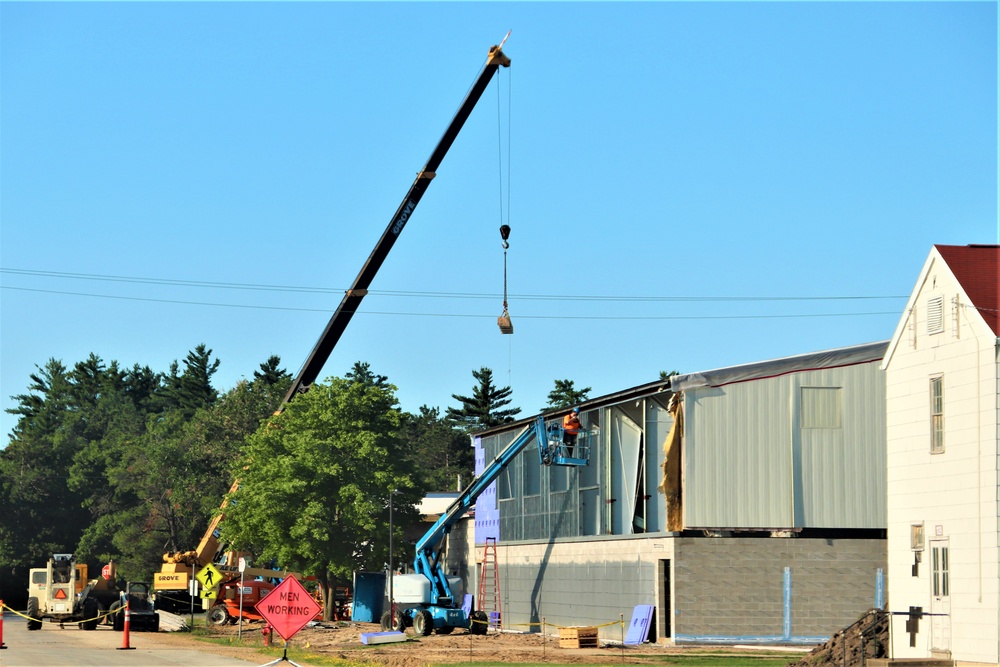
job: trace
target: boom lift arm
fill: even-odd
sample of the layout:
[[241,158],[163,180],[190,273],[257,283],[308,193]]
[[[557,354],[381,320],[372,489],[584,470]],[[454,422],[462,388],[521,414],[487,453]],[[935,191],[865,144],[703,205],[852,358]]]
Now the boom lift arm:
[[453,605],[454,601],[447,578],[439,565],[440,553],[439,547],[444,538],[473,505],[478,497],[498,478],[500,474],[534,438],[540,443],[546,443],[546,433],[542,417],[538,415],[533,422],[525,427],[515,438],[484,470],[449,507],[448,509],[417,543],[414,568],[417,573],[426,576],[431,582],[432,600],[439,605]]
[[501,67],[509,67],[511,61],[502,51],[503,42],[490,48],[487,62],[424,167],[417,176],[372,252],[338,306],[284,398],[282,404],[286,404],[298,393],[304,392],[314,383],[344,331],[366,295],[370,284],[428,187],[442,161],[495,73]]
[[457,627],[468,628],[472,634],[486,634],[485,612],[467,610],[457,605],[449,578],[441,566],[441,556],[444,539],[480,496],[534,439],[538,443],[540,462],[548,465],[583,466],[588,464],[588,458],[553,458],[551,452],[561,445],[561,432],[547,430],[542,416],[537,416],[532,422],[524,427],[511,442],[460,495],[416,544],[415,573],[395,576],[400,585],[394,589],[393,610],[397,602],[405,608],[386,612],[381,619],[383,629],[402,629],[411,623],[418,635],[426,635],[435,630],[448,632]]

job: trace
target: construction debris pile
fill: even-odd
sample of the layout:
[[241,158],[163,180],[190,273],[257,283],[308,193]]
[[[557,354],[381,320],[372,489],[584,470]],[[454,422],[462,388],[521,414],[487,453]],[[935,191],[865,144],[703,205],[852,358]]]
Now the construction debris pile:
[[798,662],[791,663],[789,667],[863,667],[869,659],[886,657],[888,651],[889,617],[886,611],[878,609],[871,609],[848,627],[838,632],[827,642],[818,646]]

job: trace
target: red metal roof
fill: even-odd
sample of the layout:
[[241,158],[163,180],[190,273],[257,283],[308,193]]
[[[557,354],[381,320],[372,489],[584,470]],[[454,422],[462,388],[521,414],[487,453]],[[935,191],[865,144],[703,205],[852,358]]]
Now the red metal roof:
[[1000,336],[1000,245],[979,245],[957,246],[935,245],[935,247],[958,280],[980,314],[993,331],[994,335]]

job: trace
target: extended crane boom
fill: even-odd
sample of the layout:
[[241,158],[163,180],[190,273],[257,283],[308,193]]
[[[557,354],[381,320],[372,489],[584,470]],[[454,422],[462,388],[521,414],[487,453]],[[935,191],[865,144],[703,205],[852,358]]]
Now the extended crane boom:
[[[486,63],[433,151],[391,219],[386,229],[332,316],[282,401],[278,413],[297,395],[306,391],[315,381],[367,292],[369,286],[428,187],[442,161],[499,67],[509,67],[511,62],[501,49],[506,38],[500,44],[490,47]],[[187,589],[190,571],[216,561],[225,574],[236,570],[234,554],[229,552],[224,564],[219,555],[225,548],[220,544],[218,527],[224,516],[220,513],[214,517],[196,549],[184,552],[172,552],[164,555],[161,571],[153,575],[156,590],[181,592]],[[285,572],[256,569],[252,574],[263,576],[284,576]],[[230,489],[230,494],[236,491],[239,485],[237,480]]]
[[315,381],[354,314],[367,294],[369,286],[428,187],[443,159],[495,73],[499,67],[509,67],[511,60],[501,51],[501,45],[490,47],[487,62],[422,170],[418,174],[375,247],[335,311],[283,400],[283,404],[287,403],[298,393],[305,391]]

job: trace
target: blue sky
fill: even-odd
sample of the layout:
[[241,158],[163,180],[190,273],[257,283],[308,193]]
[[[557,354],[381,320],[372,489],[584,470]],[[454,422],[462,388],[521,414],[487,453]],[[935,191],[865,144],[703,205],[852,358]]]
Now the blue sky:
[[[214,384],[225,391],[274,353],[295,374],[456,110],[492,46],[512,30],[504,49],[513,62],[484,94],[322,373],[341,376],[359,359],[396,384],[403,409],[456,405],[450,394],[471,392],[473,369],[489,366],[527,416],[542,408],[555,379],[570,379],[596,396],[655,380],[661,370],[695,371],[890,338],[932,244],[997,243],[997,5],[992,2],[946,3],[162,3],[5,3],[0,4],[0,350],[3,408],[26,389],[31,371],[53,356],[70,366],[90,354],[163,371],[202,342],[222,361]],[[502,309],[503,253],[497,228],[509,222],[508,285],[514,336],[501,336],[495,322]],[[15,420],[4,413],[1,430],[8,434]]]

